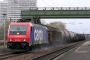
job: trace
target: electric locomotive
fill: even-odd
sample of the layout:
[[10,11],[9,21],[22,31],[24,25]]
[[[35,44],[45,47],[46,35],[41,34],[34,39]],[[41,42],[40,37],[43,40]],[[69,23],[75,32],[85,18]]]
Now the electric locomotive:
[[8,36],[7,41],[8,39],[7,43],[7,47],[10,49],[27,49],[33,45],[40,44],[48,43],[48,29],[44,26],[38,24],[34,24],[29,22],[11,22],[8,29],[8,34],[7,38]]

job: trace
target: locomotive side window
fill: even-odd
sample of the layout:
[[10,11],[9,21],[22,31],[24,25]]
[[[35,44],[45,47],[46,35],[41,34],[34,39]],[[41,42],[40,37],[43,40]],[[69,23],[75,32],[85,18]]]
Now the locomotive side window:
[[26,33],[26,26],[10,26],[10,34],[13,35],[25,35]]

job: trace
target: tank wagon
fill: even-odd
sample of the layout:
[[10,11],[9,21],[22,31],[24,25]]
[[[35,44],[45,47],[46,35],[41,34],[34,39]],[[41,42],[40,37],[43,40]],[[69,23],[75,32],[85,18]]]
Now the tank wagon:
[[79,41],[84,40],[86,39],[84,35],[82,34],[76,34],[76,36]]
[[[17,49],[18,51],[18,49],[22,50],[26,50],[30,48],[31,49],[33,48],[31,47],[35,45],[50,44],[64,44],[76,41],[83,40],[81,39],[83,37],[80,35],[76,35],[75,33],[67,30],[64,30],[48,26],[44,25],[36,24],[34,24],[30,22],[11,22],[8,29],[8,33],[7,38],[8,36],[7,41],[8,39],[7,44],[7,48],[12,49]],[[79,36],[81,37],[79,38],[78,36]]]

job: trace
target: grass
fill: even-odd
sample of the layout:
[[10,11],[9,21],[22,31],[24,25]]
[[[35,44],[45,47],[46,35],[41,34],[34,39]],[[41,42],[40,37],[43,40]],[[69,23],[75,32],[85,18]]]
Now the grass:
[[88,45],[89,47],[90,45],[90,44]]
[[[90,45],[90,44],[88,45],[89,47]],[[88,52],[90,52],[89,50]]]

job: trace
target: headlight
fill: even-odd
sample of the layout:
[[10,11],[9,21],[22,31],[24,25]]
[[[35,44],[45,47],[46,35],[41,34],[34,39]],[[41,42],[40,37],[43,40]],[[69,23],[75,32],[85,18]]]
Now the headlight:
[[27,39],[23,39],[24,43],[26,40]]
[[12,39],[9,40],[12,41]]

